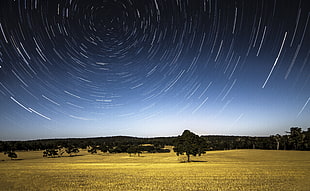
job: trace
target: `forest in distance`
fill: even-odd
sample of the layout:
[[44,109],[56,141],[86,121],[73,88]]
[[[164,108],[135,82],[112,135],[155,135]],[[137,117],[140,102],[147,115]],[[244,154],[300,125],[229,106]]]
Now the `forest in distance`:
[[[95,148],[104,152],[115,153],[124,153],[128,152],[128,149],[133,147],[139,147],[141,151],[154,152],[170,152],[163,148],[166,146],[175,146],[178,137],[165,137],[143,138],[124,136],[114,136],[110,137],[84,138],[49,139],[22,141],[0,141],[0,152],[19,151],[29,151],[64,148],[72,148],[70,149],[79,148],[84,149],[91,148]],[[278,134],[267,137],[234,136],[210,135],[203,135],[201,136],[204,140],[206,144],[206,151],[220,150],[243,149],[256,149],[279,150],[310,150],[310,127],[305,131],[298,127],[291,127],[286,135],[280,135]],[[143,145],[153,145],[151,146],[141,146]]]

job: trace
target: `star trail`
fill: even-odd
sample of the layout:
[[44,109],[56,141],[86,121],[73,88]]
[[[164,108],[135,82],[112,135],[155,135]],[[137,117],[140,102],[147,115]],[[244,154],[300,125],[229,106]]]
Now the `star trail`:
[[283,134],[292,126],[297,126],[305,129],[310,127],[310,20],[310,4],[308,0],[200,0],[196,1],[182,0],[88,0],[1,0],[0,8],[0,140],[19,140],[61,137],[83,137],[120,135],[143,136],[164,136],[177,135],[184,129],[190,129],[200,134],[246,135],[259,136],[279,133]]

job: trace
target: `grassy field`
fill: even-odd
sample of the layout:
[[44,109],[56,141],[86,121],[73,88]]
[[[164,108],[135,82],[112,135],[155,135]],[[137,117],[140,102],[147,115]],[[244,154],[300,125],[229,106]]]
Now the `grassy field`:
[[140,157],[129,157],[128,154],[98,154],[92,155],[84,151],[79,152],[80,156],[55,158],[42,158],[42,152],[16,152],[21,160],[11,160],[0,152],[0,190],[84,190],[196,190],[294,190],[310,190],[310,152],[294,151],[239,150],[232,150],[230,151],[212,151],[201,157],[191,157],[194,162],[188,163],[179,162],[185,159],[176,156],[173,152],[169,153],[155,154],[144,154]]

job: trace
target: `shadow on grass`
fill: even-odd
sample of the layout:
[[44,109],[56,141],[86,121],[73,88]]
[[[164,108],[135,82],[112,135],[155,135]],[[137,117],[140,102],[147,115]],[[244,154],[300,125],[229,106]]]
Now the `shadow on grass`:
[[85,156],[83,155],[72,155],[68,156],[60,156],[63,157],[72,157]]
[[25,159],[23,159],[17,158],[19,159],[11,159],[3,160],[5,159],[1,160],[0,159],[1,162],[14,161],[20,161]]
[[189,161],[180,161],[180,163],[204,163],[209,161],[195,160],[190,160],[192,161],[187,162]]
[[209,161],[197,160],[192,160],[189,162],[207,162]]

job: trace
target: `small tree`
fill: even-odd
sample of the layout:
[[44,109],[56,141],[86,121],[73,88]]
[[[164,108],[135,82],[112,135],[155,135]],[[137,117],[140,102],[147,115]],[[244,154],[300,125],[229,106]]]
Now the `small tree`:
[[43,151],[43,157],[53,157],[53,158],[57,156],[58,156],[58,150],[54,149],[45,149],[47,150]]
[[12,151],[8,151],[3,153],[8,155],[7,156],[11,158],[12,161],[14,157],[14,159],[17,158],[17,154],[14,152]]
[[281,135],[277,134],[276,135],[272,135],[271,137],[276,143],[276,150],[279,150],[280,147]]
[[97,148],[99,147],[93,146],[89,146],[88,152],[92,154],[97,154]]
[[135,149],[136,151],[135,147],[131,146],[127,149],[127,153],[128,153],[130,157],[131,155],[131,154],[135,153]]
[[67,153],[71,156],[72,156],[72,153],[78,153],[79,151],[79,149],[74,146],[69,146],[66,150]]
[[193,133],[188,130],[185,130],[182,134],[181,136],[178,136],[175,143],[174,152],[176,152],[177,156],[185,154],[187,155],[187,162],[190,162],[190,155],[197,156],[197,155],[201,156],[201,154],[205,154],[205,152],[207,149],[205,140],[197,135]]
[[136,156],[137,152],[139,157],[141,153],[142,153],[139,147],[137,146],[131,146],[127,149],[127,153],[131,156],[131,155],[133,152]]
[[100,147],[98,148],[101,152],[106,153],[109,151],[109,146],[105,145],[100,145],[102,146],[98,146]]
[[66,151],[65,152],[66,148],[64,147],[59,147],[58,150],[59,153],[58,153],[61,157]]

